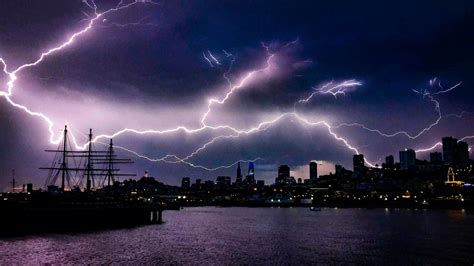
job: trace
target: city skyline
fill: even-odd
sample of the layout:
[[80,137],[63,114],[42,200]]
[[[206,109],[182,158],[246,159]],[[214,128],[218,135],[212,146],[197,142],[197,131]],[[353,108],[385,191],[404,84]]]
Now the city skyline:
[[[451,136],[469,145],[472,141],[472,78],[468,70],[472,68],[474,55],[471,49],[473,38],[462,33],[474,24],[473,19],[466,14],[474,9],[474,5],[454,5],[435,3],[429,6],[416,2],[426,10],[421,21],[416,6],[407,1],[382,6],[373,2],[379,12],[368,12],[363,5],[302,2],[287,12],[283,19],[280,15],[285,8],[284,2],[276,2],[269,8],[263,3],[243,2],[239,5],[209,1],[204,5],[175,2],[154,3],[149,1],[97,4],[97,9],[89,2],[50,2],[46,10],[40,1],[26,7],[14,1],[7,1],[2,9],[2,22],[0,54],[2,61],[0,122],[1,126],[0,189],[8,189],[13,168],[19,182],[43,186],[46,175],[37,169],[51,162],[41,151],[56,148],[60,141],[62,127],[67,124],[76,143],[84,147],[90,127],[94,129],[95,149],[105,149],[109,136],[113,136],[119,153],[136,161],[128,170],[138,174],[145,170],[166,183],[179,185],[183,176],[209,179],[234,173],[238,162],[255,161],[257,179],[263,179],[268,183],[275,178],[275,168],[287,163],[300,178],[309,177],[308,163],[313,160],[322,161],[317,170],[319,174],[333,173],[336,163],[350,169],[354,153],[364,154],[365,165],[383,164],[385,156],[411,148],[419,159],[430,159],[430,150],[442,152],[441,137]],[[414,164],[411,155],[403,152],[405,169]],[[333,14],[344,17],[343,25],[332,21]],[[237,15],[250,9],[253,13],[244,19]],[[385,12],[389,10],[406,10],[402,15]]]
[[[448,171],[446,175],[458,167],[463,178],[470,176],[471,170],[465,173],[461,169],[466,168],[470,168],[473,162],[470,157],[469,148],[466,142],[460,141],[452,137],[442,137],[442,152],[435,151],[430,153],[429,159],[420,159],[416,157],[416,152],[412,149],[406,149],[399,152],[398,161],[394,160],[394,155],[389,155],[385,157],[385,162],[374,167],[365,166],[363,154],[359,154],[353,155],[353,163],[352,168],[347,169],[337,164],[334,165],[334,169],[328,173],[318,175],[318,165],[322,165],[315,161],[310,161],[307,166],[307,174],[294,174],[295,170],[291,170],[293,167],[286,164],[280,165],[275,169],[275,176],[273,182],[265,183],[265,185],[274,185],[287,186],[297,184],[306,184],[312,186],[318,183],[320,176],[326,177],[335,175],[339,175],[338,171],[350,171],[352,180],[357,182],[366,178],[367,170],[371,168],[379,170],[397,170],[410,172],[416,176],[415,172],[431,172],[431,174],[437,171],[436,175],[431,177],[438,177],[439,171],[442,171],[442,167],[447,167]],[[203,181],[213,181],[219,188],[219,183],[225,183],[229,185],[244,186],[255,186],[257,183],[246,184],[242,180],[242,169],[240,161],[237,165],[235,176],[229,175],[218,176],[214,179],[204,179],[200,177],[181,177],[181,188],[190,188],[193,179],[197,184]],[[269,180],[262,179],[256,176],[254,180],[264,182]],[[248,167],[249,171],[252,166],[254,162],[249,162]],[[297,172],[302,173],[300,171],[301,166],[297,166]]]

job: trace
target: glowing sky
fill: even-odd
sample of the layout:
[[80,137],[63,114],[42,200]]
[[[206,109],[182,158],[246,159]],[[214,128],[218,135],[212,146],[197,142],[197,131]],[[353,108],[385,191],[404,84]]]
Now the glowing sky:
[[[12,169],[16,170],[18,182],[44,185],[46,173],[36,169],[49,164],[51,158],[42,151],[56,147],[49,140],[59,140],[61,131],[66,121],[80,146],[86,144],[85,134],[91,126],[97,135],[104,135],[94,144],[96,148],[104,147],[98,142],[107,142],[106,135],[116,135],[115,143],[123,147],[120,154],[137,162],[126,170],[140,174],[146,169],[161,181],[177,185],[182,177],[213,179],[218,175],[235,175],[234,162],[259,158],[256,164],[256,177],[272,183],[278,164],[290,164],[296,177],[308,178],[307,164],[312,160],[324,161],[320,173],[332,171],[335,162],[351,168],[352,155],[357,151],[365,155],[369,163],[381,163],[385,156],[406,148],[421,149],[432,147],[444,136],[464,137],[473,135],[473,87],[474,38],[470,32],[474,25],[474,2],[398,1],[394,3],[339,1],[324,3],[313,1],[166,1],[153,3],[126,1],[13,1],[0,2],[0,56],[7,67],[0,74],[0,188],[8,188]],[[52,122],[52,137],[45,119],[28,114],[16,104],[43,115]],[[12,84],[11,73],[19,69]],[[425,152],[416,155],[425,159],[429,154]]]

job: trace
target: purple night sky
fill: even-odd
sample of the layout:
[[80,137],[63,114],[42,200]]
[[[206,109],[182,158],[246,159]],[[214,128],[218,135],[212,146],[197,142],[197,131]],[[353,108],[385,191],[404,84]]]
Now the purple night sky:
[[[398,1],[390,3],[379,1],[297,1],[235,1],[111,1],[49,0],[3,0],[0,5],[0,106],[0,191],[11,187],[11,170],[15,169],[17,182],[44,186],[47,173],[37,168],[49,165],[53,157],[42,150],[57,148],[65,122],[79,146],[86,145],[89,128],[98,136],[93,145],[102,150],[112,134],[121,156],[133,159],[136,163],[124,170],[140,176],[145,169],[160,181],[175,185],[185,176],[214,180],[219,174],[235,177],[236,161],[256,160],[256,178],[272,183],[279,164],[289,164],[295,177],[308,178],[308,163],[312,160],[321,161],[320,174],[330,173],[336,163],[352,170],[352,155],[359,152],[366,156],[368,164],[381,164],[387,155],[393,154],[398,161],[398,151],[407,148],[418,150],[432,147],[445,136],[452,136],[474,145],[474,114],[473,101],[474,38],[471,32],[474,27],[474,1]],[[430,153],[419,151],[416,158],[427,159]]]

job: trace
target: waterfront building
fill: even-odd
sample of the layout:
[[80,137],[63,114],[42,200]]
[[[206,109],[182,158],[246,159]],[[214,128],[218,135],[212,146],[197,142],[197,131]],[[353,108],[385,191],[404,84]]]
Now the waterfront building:
[[361,178],[364,176],[365,170],[365,166],[364,155],[362,154],[357,154],[353,156],[353,177],[356,178]]
[[469,151],[469,144],[463,141],[459,141],[457,145],[457,152],[456,161],[457,165],[461,167],[465,167],[469,165],[470,164]]
[[456,139],[452,137],[444,137],[442,138],[443,154],[443,163],[446,165],[454,165],[456,160],[455,158],[457,154],[457,139]]
[[189,177],[183,177],[181,183],[181,187],[184,189],[189,189],[191,185],[191,182]]
[[407,170],[411,169],[415,166],[416,162],[416,154],[414,150],[410,149],[405,149],[404,151],[400,151],[399,153],[400,159],[400,169],[403,170]]
[[385,167],[388,168],[393,168],[394,166],[394,156],[392,155],[388,155],[390,156],[386,156],[385,159]]
[[245,185],[248,186],[254,186],[256,184],[255,175],[255,166],[254,162],[249,162],[248,165],[248,173],[245,180]]
[[318,170],[317,162],[313,161],[309,163],[309,177],[310,181],[312,184],[316,184],[318,176],[317,170]]
[[240,186],[242,183],[242,174],[240,162],[239,160],[237,167],[236,182],[234,183],[238,186]]
[[218,176],[216,180],[216,187],[218,190],[222,190],[230,188],[231,184],[231,177],[229,176]]
[[286,178],[290,176],[290,167],[287,165],[280,165],[278,168],[278,176],[281,180],[282,179]]

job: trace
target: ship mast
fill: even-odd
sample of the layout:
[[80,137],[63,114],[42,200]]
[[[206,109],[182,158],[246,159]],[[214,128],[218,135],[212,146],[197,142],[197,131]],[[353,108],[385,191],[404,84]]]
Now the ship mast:
[[[137,176],[133,174],[119,174],[117,173],[120,169],[115,168],[115,164],[121,164],[134,163],[129,159],[120,159],[115,157],[112,139],[110,140],[110,144],[107,150],[103,151],[99,151],[93,150],[93,140],[92,129],[89,130],[88,139],[89,140],[87,150],[82,150],[76,151],[72,150],[68,150],[67,126],[65,126],[62,146],[62,150],[45,150],[48,152],[54,152],[58,155],[61,154],[60,166],[56,167],[57,156],[51,167],[43,167],[39,169],[51,170],[50,175],[47,181],[47,186],[54,186],[60,173],[61,173],[61,191],[65,191],[66,181],[71,188],[69,172],[70,171],[82,172],[82,179],[75,181],[74,186],[81,187],[85,178],[86,184],[85,191],[90,191],[95,187],[94,176],[105,176],[107,180],[107,185],[111,185],[115,180],[115,176]],[[76,158],[86,160],[86,164],[81,167],[76,165],[72,168],[68,166],[68,158]],[[104,167],[94,168],[94,165],[101,165]],[[52,172],[56,170],[58,172]]]
[[65,187],[65,178],[67,174],[67,164],[66,160],[67,152],[67,126],[66,124],[64,129],[63,144],[62,160],[61,169],[62,173],[61,186],[61,190],[64,191]]
[[124,159],[116,158],[115,151],[114,153],[113,141],[111,138],[108,146],[106,160],[104,160],[98,163],[106,164],[107,166],[106,170],[107,169],[103,175],[105,175],[104,184],[106,180],[107,182],[107,186],[111,186],[116,181],[115,177],[119,176],[126,177],[133,177],[137,175],[133,174],[118,174],[116,171],[120,169],[115,168],[116,163],[117,164],[129,164],[134,163],[129,159]]
[[12,192],[15,192],[16,183],[15,176],[15,169],[12,169]]
[[92,129],[90,129],[89,136],[88,150],[87,157],[87,161],[86,174],[87,178],[86,185],[86,190],[89,191],[91,190],[91,179],[93,171],[92,168]]
[[112,179],[114,179],[112,170],[113,168],[113,162],[112,158],[113,152],[113,141],[111,138],[110,141],[108,152],[108,163],[107,180],[107,185],[109,186],[111,185],[111,181],[113,182],[116,181]]

